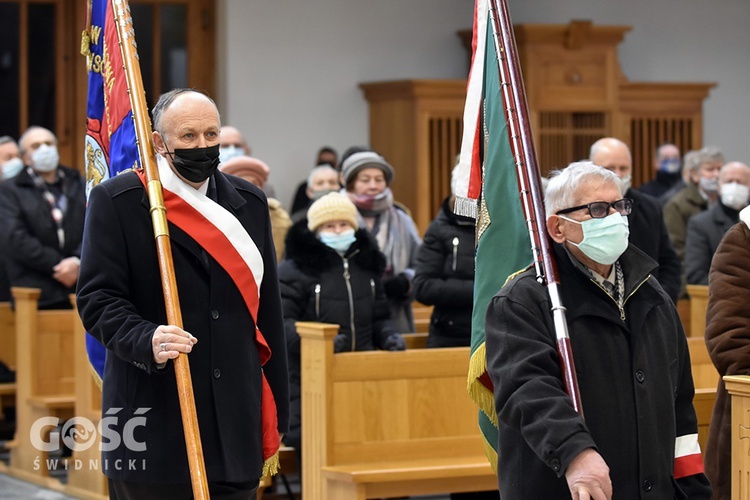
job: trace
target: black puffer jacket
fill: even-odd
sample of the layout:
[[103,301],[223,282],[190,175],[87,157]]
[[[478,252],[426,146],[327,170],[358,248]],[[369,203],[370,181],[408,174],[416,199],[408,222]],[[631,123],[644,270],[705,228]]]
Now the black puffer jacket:
[[5,256],[10,286],[41,288],[40,308],[70,307],[68,295],[75,292],[75,287],[67,288],[53,277],[53,268],[64,258],[75,256],[80,258],[86,201],[84,180],[77,170],[60,166],[59,171],[62,177],[62,191],[66,196],[67,206],[62,224],[65,238],[63,249],[59,247],[57,230],[49,204],[26,170],[22,170],[16,177],[3,183],[0,189],[0,231],[6,247]]
[[475,223],[473,218],[458,216],[451,211],[450,197],[444,201],[438,214],[426,231],[422,245],[418,251],[414,282],[416,298],[421,303],[434,306],[429,330],[428,347],[450,347],[470,345],[473,300],[475,237]]
[[[295,325],[296,321],[317,321],[341,325],[339,332],[347,337],[345,350],[365,351],[383,347],[386,338],[396,332],[390,320],[390,309],[382,288],[381,278],[385,265],[385,258],[367,231],[359,229],[356,233],[356,240],[343,257],[320,241],[307,227],[307,220],[303,219],[291,227],[286,238],[286,257],[278,267],[289,359],[290,381],[290,432],[283,438],[286,444],[299,448],[300,408],[300,340]],[[349,276],[348,285],[345,275],[347,265]]]

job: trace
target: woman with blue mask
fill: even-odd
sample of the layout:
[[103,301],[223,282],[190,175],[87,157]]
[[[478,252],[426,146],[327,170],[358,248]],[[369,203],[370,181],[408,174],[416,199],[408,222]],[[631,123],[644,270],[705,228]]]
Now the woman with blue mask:
[[284,443],[297,449],[300,457],[300,340],[296,328],[296,321],[316,321],[340,325],[339,333],[334,341],[335,352],[373,350],[378,349],[394,351],[405,349],[405,342],[390,320],[390,309],[380,280],[387,263],[376,243],[366,230],[359,228],[356,207],[345,194],[334,192],[321,197],[310,206],[306,218],[291,226],[286,238],[286,256],[279,266],[279,276],[290,370],[290,405],[291,411],[290,432],[285,435]]

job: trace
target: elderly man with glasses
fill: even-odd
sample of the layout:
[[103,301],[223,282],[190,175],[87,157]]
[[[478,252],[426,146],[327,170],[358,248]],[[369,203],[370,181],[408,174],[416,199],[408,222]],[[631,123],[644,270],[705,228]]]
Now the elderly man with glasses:
[[629,242],[628,216],[639,208],[623,196],[622,185],[615,174],[590,162],[580,162],[552,175],[545,194],[546,224],[558,267],[562,303],[567,309],[568,326],[584,414],[576,413],[564,387],[556,350],[556,338],[549,295],[532,268],[511,277],[489,304],[485,324],[487,368],[492,381],[499,424],[498,451],[498,479],[500,495],[504,500],[540,498],[606,499],[673,498],[709,499],[712,489],[703,472],[696,417],[692,402],[694,391],[686,339],[673,302],[651,274],[658,264]]

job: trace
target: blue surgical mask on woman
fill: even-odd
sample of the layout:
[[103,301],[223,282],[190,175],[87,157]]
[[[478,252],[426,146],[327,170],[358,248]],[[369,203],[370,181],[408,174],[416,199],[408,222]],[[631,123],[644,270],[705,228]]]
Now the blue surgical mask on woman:
[[320,232],[319,237],[322,243],[338,252],[343,253],[356,241],[355,233],[354,229],[348,229],[339,233],[331,232]]
[[580,243],[568,242],[578,248],[588,257],[599,264],[608,265],[613,264],[622,254],[627,249],[629,233],[628,220],[619,213],[614,213],[604,218],[592,218],[581,222],[559,215],[559,217],[582,226],[583,238]]

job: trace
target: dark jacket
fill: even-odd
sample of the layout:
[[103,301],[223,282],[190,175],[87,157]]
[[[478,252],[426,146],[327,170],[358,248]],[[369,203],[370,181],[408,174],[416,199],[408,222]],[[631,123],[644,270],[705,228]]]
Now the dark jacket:
[[471,321],[473,302],[475,239],[475,223],[473,218],[458,216],[452,212],[449,196],[443,203],[436,217],[429,226],[417,254],[414,283],[416,300],[424,304],[434,306],[431,318],[427,347],[449,347],[470,345],[471,337]]
[[488,371],[494,385],[495,401],[499,421],[498,462],[500,496],[503,500],[570,499],[565,473],[572,460],[583,450],[594,447],[609,465],[615,499],[710,499],[711,490],[703,473],[674,479],[676,438],[680,437],[697,447],[697,421],[692,402],[694,392],[687,342],[674,304],[650,274],[656,264],[631,244],[620,258],[625,282],[624,321],[616,303],[595,280],[576,267],[561,245],[552,245],[558,263],[562,304],[567,308],[567,322],[586,421],[572,407],[561,378],[549,294],[530,269],[509,281],[492,300],[486,314],[486,347]]
[[708,285],[708,280],[711,263],[714,254],[725,233],[739,220],[739,211],[723,205],[720,200],[715,206],[708,210],[697,214],[688,221],[685,254],[685,271],[687,284],[693,284]]
[[[291,413],[290,431],[284,438],[286,444],[300,448],[300,340],[295,323],[299,321],[316,321],[340,325],[339,335],[346,337],[345,351],[367,351],[382,347],[386,338],[396,332],[390,320],[390,309],[382,288],[381,278],[386,262],[376,243],[365,229],[356,231],[356,240],[343,256],[320,241],[307,227],[307,220],[303,219],[291,227],[286,239],[286,257],[279,266],[279,275],[289,358]],[[349,279],[345,276],[348,269]]]
[[64,246],[60,248],[56,223],[53,218],[50,205],[41,189],[35,186],[33,179],[25,168],[17,176],[0,184],[0,223],[2,238],[6,243],[5,259],[10,286],[41,288],[39,308],[55,308],[70,307],[68,296],[74,292],[74,288],[67,288],[53,277],[53,268],[63,259],[69,257],[80,257],[86,202],[84,179],[77,170],[60,166],[61,183],[67,206],[63,216]]
[[731,398],[721,377],[728,375],[750,375],[750,336],[750,311],[747,300],[750,278],[750,210],[744,209],[739,217],[744,221],[733,226],[725,235],[715,253],[709,276],[709,299],[706,317],[705,337],[709,355],[720,376],[713,413],[711,417],[705,458],[706,472],[714,487],[716,500],[730,499],[732,478],[731,466],[732,418]]
[[[105,473],[112,479],[140,482],[190,482],[173,363],[160,370],[154,360],[151,346],[154,329],[167,321],[147,196],[139,177],[129,171],[96,186],[90,194],[77,301],[84,326],[107,348],[102,399],[103,416],[112,408],[122,408],[111,428],[123,436],[124,425],[137,409],[150,408],[145,415],[145,425],[136,427],[135,440],[145,443],[146,451],[134,451],[123,445],[102,454],[111,466]],[[254,332],[258,326],[273,353],[263,369],[277,404],[279,432],[286,432],[288,425],[288,375],[283,323],[274,249],[266,197],[260,189],[241,179],[216,172],[210,182],[215,182],[218,203],[234,215],[256,244],[264,267],[260,288],[256,326],[240,292],[227,272],[192,238],[171,223],[168,227],[184,328],[199,339],[188,356],[208,480],[233,482],[258,481],[262,468],[260,404],[262,380],[260,360]],[[136,470],[114,468],[118,458],[127,464],[129,459],[135,460]]]
[[681,172],[675,173],[669,173],[661,171],[657,171],[656,177],[648,182],[642,185],[637,189],[641,192],[656,198],[659,203],[662,207],[678,192],[686,186],[683,180]]
[[654,198],[639,192],[633,189],[629,189],[624,196],[634,200],[633,212],[628,218],[630,234],[629,241],[658,263],[658,268],[654,270],[652,274],[660,283],[669,296],[676,302],[679,297],[681,286],[681,264],[671,244],[664,220],[661,206]]

